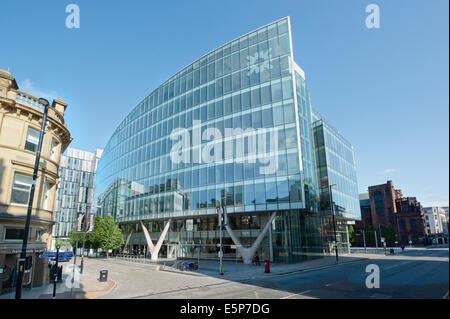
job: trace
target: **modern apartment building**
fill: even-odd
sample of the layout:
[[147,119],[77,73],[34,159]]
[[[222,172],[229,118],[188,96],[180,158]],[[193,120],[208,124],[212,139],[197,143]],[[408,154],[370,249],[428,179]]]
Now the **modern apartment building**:
[[[21,91],[12,75],[8,71],[0,70],[0,271],[0,294],[15,289],[15,280],[19,256],[21,252],[33,173],[40,132],[44,111],[44,107],[38,103],[38,98]],[[26,271],[23,281],[24,286],[31,287],[41,286],[48,281],[48,259],[39,258],[38,255],[50,248],[52,226],[54,222],[54,216],[53,211],[56,195],[60,157],[72,140],[63,116],[68,105],[61,98],[54,99],[48,111],[47,122],[42,145],[39,170],[37,178],[29,233],[27,254],[32,257],[32,267]]]
[[425,207],[424,209],[426,221],[426,226],[428,233],[432,239],[434,243],[443,243],[447,242],[448,238],[448,227],[446,215],[445,210],[441,207]]
[[94,152],[89,152],[82,150],[72,148],[68,148],[66,155],[61,156],[58,187],[55,208],[55,223],[53,231],[53,239],[57,238],[66,239],[75,226],[78,212],[84,213],[97,210],[93,207],[94,201],[94,191],[95,175],[98,161],[103,151],[99,149]]
[[[219,229],[217,207],[226,206],[227,219],[223,237],[225,258],[241,258],[248,263],[250,254],[257,250],[260,257],[279,262],[295,262],[322,256],[324,252],[320,212],[320,190],[318,186],[314,144],[312,110],[304,72],[294,61],[290,21],[287,17],[242,36],[207,54],[176,73],[139,103],[116,129],[106,146],[97,170],[96,191],[102,215],[111,215],[124,231],[126,239],[125,250],[137,253],[151,250],[151,257],[165,256],[218,258]],[[355,176],[350,173],[341,179],[333,180],[339,174],[330,171],[330,180],[340,186],[336,190],[336,203],[343,206],[342,214],[358,218],[358,211],[352,200],[346,200],[356,184]],[[350,163],[353,159],[353,151],[335,149],[329,148]],[[161,249],[152,248],[159,237],[165,240]]]

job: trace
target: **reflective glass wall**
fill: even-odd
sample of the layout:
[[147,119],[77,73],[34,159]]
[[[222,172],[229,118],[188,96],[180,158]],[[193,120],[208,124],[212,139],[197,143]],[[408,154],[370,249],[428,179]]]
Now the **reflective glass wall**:
[[[310,252],[319,245],[317,223],[318,198],[314,165],[313,140],[311,129],[311,107],[304,77],[294,71],[289,18],[284,18],[241,37],[209,53],[174,75],[139,103],[117,128],[106,146],[98,169],[96,190],[103,215],[111,214],[118,223],[126,224],[171,218],[176,221],[199,220],[200,225],[205,218],[213,218],[219,205],[226,205],[228,213],[249,216],[277,211],[279,215],[272,228],[275,237],[282,233],[293,249],[273,241],[276,258],[287,262],[299,260],[288,256],[311,256]],[[206,254],[217,237],[213,230],[191,230],[192,234],[185,228],[180,236],[184,251],[192,253],[197,234],[203,247],[198,248]],[[241,240],[251,242],[259,231],[243,232]],[[263,248],[266,255],[269,244]],[[140,235],[136,234],[132,236],[137,240]]]

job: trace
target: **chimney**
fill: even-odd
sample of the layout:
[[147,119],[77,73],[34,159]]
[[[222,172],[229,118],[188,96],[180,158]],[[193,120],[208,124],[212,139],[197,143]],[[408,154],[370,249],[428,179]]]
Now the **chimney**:
[[15,96],[10,96],[12,95],[7,93],[11,90],[17,90],[18,86],[15,80],[11,74],[11,73],[5,70],[0,69],[0,96],[6,97],[10,98],[15,99]]
[[68,104],[66,104],[64,100],[61,98],[57,98],[59,99],[54,100],[52,104],[52,105],[56,110],[57,111],[63,116],[64,116],[65,110],[67,108]]

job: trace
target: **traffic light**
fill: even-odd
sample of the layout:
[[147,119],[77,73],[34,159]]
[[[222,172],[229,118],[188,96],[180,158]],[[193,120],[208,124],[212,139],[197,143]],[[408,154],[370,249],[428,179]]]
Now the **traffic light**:
[[27,256],[25,260],[24,270],[29,270],[31,269],[33,264],[33,260],[32,256]]

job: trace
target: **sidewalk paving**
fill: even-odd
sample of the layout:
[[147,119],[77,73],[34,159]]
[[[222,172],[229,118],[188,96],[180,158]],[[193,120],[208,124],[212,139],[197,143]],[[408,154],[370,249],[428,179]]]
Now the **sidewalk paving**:
[[[108,292],[114,288],[115,282],[111,280],[105,282],[101,282],[96,278],[84,272],[80,279],[80,287],[72,289],[66,286],[66,280],[70,275],[67,273],[63,273],[62,282],[57,283],[56,294],[56,299],[89,299],[98,297]],[[43,286],[30,289],[22,289],[22,299],[53,299],[53,281]],[[15,292],[3,295],[1,295],[0,299],[15,299]]]
[[[357,256],[345,255],[339,257],[339,263],[336,263],[336,256],[327,256],[298,263],[292,264],[282,264],[274,263],[270,264],[270,273],[265,273],[265,269],[264,262],[261,262],[259,266],[253,265],[243,265],[245,264],[229,261],[223,261],[223,269],[224,275],[221,275],[219,269],[219,262],[216,260],[200,260],[198,270],[190,271],[184,271],[178,270],[168,267],[161,267],[159,270],[179,273],[188,275],[201,276],[207,276],[219,278],[232,281],[244,281],[250,279],[254,279],[287,274],[303,271],[308,271],[337,266],[341,264],[360,261],[366,259],[365,256]],[[195,260],[187,260],[184,262],[192,262]]]

